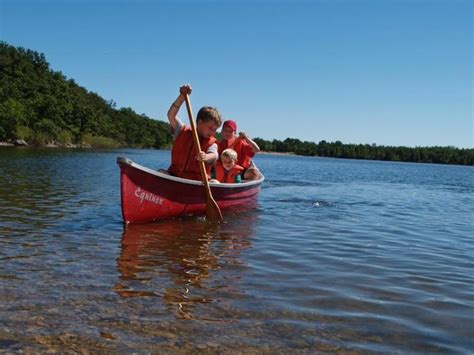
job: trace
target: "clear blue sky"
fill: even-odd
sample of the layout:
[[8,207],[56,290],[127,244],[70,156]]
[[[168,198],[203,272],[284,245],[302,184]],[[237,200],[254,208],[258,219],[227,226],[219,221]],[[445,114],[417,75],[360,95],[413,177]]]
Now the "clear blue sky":
[[[168,107],[177,95],[180,84],[191,83],[194,89],[191,99],[195,113],[203,105],[217,106],[225,118],[232,118],[252,137],[283,140],[288,137],[317,142],[321,140],[384,145],[473,147],[473,6],[471,0],[398,0],[230,1],[158,1],[0,0],[0,39],[12,45],[31,49],[44,53],[52,68],[108,100],[113,99],[119,107],[128,107],[154,118],[165,120]],[[183,108],[180,117],[187,119]]]

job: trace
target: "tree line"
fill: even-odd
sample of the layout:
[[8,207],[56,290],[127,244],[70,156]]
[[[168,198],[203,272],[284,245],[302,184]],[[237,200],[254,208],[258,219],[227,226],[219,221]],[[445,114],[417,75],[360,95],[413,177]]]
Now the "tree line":
[[[58,71],[52,70],[44,55],[35,51],[12,46],[4,42],[0,42],[0,141],[10,141],[22,139],[33,145],[44,145],[52,142],[61,145],[76,144],[97,147],[119,147],[168,148],[172,143],[168,122],[153,119],[143,114],[139,115],[130,108],[117,109],[115,101],[106,101],[96,93],[89,91]],[[363,144],[344,144],[340,141],[332,142],[321,141],[317,143],[288,138],[283,141],[257,138],[255,140],[262,150],[268,151],[310,156],[432,163],[474,165],[474,149],[460,149],[453,147],[394,147]]]
[[15,47],[0,41],[0,141],[22,139],[33,145],[44,145],[48,143],[56,143],[60,145],[75,144],[85,144],[98,147],[105,146],[149,147],[160,148],[170,146],[169,123],[152,119],[144,115],[139,115],[130,108],[116,108],[115,102],[105,100],[96,93],[89,91],[58,71],[52,71],[44,55],[32,50]]
[[340,141],[332,142],[327,142],[323,140],[318,143],[310,142],[292,138],[288,138],[283,141],[277,140],[270,141],[259,138],[253,139],[260,147],[263,151],[271,151],[285,153],[293,153],[299,155],[338,158],[360,159],[394,161],[415,162],[466,165],[474,165],[474,149],[461,149],[454,147],[442,147],[438,146],[430,147],[417,147],[413,148],[400,146],[381,146],[365,144],[344,144]]

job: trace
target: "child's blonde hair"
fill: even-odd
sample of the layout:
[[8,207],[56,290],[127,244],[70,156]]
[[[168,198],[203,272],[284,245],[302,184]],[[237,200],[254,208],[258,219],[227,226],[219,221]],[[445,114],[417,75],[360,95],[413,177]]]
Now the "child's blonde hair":
[[233,161],[237,161],[237,159],[238,155],[236,151],[230,148],[226,149],[221,153],[221,158],[223,157],[227,157],[233,160]]

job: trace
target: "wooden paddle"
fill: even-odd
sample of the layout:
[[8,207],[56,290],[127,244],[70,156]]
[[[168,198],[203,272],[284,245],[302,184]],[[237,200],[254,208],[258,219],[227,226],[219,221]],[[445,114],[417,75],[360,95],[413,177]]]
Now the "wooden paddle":
[[[200,171],[201,171],[202,181],[204,185],[207,199],[206,210],[206,218],[214,222],[219,222],[223,221],[223,217],[220,209],[213,197],[212,194],[207,177],[205,166],[203,161],[199,161]],[[190,100],[188,93],[185,96],[185,101],[190,123],[192,130],[194,142],[197,148],[197,152],[201,152],[201,149],[199,139],[194,121]]]

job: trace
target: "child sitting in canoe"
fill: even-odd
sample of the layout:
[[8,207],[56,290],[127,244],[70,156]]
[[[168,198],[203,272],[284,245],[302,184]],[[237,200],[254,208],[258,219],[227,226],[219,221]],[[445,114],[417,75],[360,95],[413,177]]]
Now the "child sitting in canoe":
[[242,179],[241,175],[243,171],[243,167],[237,164],[238,156],[236,151],[230,148],[223,151],[220,156],[220,160],[216,163],[211,175],[212,179],[211,182],[230,183],[240,183]]
[[251,160],[260,149],[256,142],[255,142],[247,136],[245,132],[240,132],[238,137],[236,134],[237,126],[236,121],[230,120],[225,120],[221,133],[222,138],[218,145],[218,151],[220,155],[225,149],[230,148],[237,152],[238,158],[237,164],[244,168],[242,175],[243,179],[248,180],[255,180],[260,178],[261,174]]
[[178,111],[185,100],[185,95],[190,95],[192,91],[191,85],[184,85],[180,87],[180,94],[172,104],[167,114],[171,129],[174,142],[171,153],[171,165],[168,170],[171,175],[187,179],[200,180],[202,179],[198,161],[204,161],[208,180],[210,176],[211,167],[218,158],[218,149],[215,136],[217,130],[221,124],[221,116],[217,109],[213,107],[202,107],[199,111],[196,118],[196,130],[199,138],[202,151],[198,152],[193,141],[192,131],[191,127],[182,123],[177,116]]

